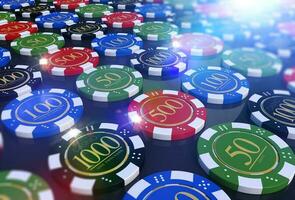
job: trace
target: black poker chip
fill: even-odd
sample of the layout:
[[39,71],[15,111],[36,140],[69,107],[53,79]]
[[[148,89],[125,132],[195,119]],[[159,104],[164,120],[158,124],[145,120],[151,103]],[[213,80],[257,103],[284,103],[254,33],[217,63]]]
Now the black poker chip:
[[56,8],[52,5],[44,4],[45,3],[41,3],[31,7],[25,7],[18,9],[15,10],[15,13],[19,16],[23,17],[24,18],[35,18],[40,15],[48,14],[54,10]]
[[134,11],[134,10],[138,5],[142,4],[142,1],[140,0],[114,0],[109,3],[110,4],[111,4],[117,12],[118,11],[132,11],[130,12]]
[[82,22],[69,26],[64,29],[61,29],[61,31],[62,35],[71,39],[72,40],[77,40],[92,39],[98,36],[104,35],[106,33],[107,27],[105,24],[98,23],[93,21],[89,21],[85,22]]

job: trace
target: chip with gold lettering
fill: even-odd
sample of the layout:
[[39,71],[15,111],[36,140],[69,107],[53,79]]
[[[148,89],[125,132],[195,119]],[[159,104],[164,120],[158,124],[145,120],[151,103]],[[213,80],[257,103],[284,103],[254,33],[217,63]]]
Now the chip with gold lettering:
[[83,103],[81,99],[77,94],[65,89],[52,88],[50,89],[36,90],[18,97],[8,103],[4,108],[1,114],[1,119],[7,131],[12,134],[17,136],[17,137],[33,139],[52,136],[68,130],[74,126],[79,121],[82,116],[84,108],[83,107]]
[[67,10],[73,10],[79,7],[80,6],[84,6],[88,4],[89,4],[89,0],[54,0],[53,3],[56,8]]
[[95,123],[83,129],[73,129],[64,134],[54,147],[52,146],[48,160],[48,165],[52,175],[60,184],[65,186],[71,190],[74,194],[89,195],[98,195],[104,192],[111,191],[122,188],[132,182],[139,174],[144,162],[145,156],[145,146],[141,138],[135,132],[131,131],[131,127],[127,126],[123,126],[113,123]]
[[15,13],[24,18],[29,18],[33,19],[40,15],[48,14],[54,10],[54,6],[45,4],[46,3],[40,3],[36,5],[31,7],[25,7],[20,9],[16,9],[15,12]]
[[21,21],[13,21],[1,24],[0,25],[0,40],[6,40],[10,41],[22,36],[28,35],[38,32],[38,28],[37,25],[31,22]]
[[21,200],[54,200],[54,196],[53,192],[45,180],[39,176],[27,171],[19,170],[11,170],[7,171],[0,171],[0,192],[1,199],[10,200],[8,199]]
[[287,88],[292,92],[295,93],[295,67],[290,67],[292,68],[287,68],[284,72],[284,80],[287,84]]
[[175,170],[171,171],[164,171],[155,173],[148,176],[140,180],[131,187],[127,192],[123,199],[124,200],[175,200],[187,199],[196,200],[230,200],[229,196],[217,185],[213,182],[203,177],[193,173],[184,171],[178,171]]
[[291,95],[289,91],[283,90],[275,90],[271,91],[266,91],[259,93],[253,94],[249,99],[248,103],[251,114],[251,119],[255,124],[273,132],[282,138],[295,139],[295,97]]
[[76,9],[75,10],[76,13],[81,17],[93,19],[94,18],[100,18],[104,15],[112,12],[113,11],[113,7],[109,5],[101,4],[88,4],[90,5],[81,6]]
[[211,178],[218,183],[233,190],[244,193],[257,195],[273,193],[282,190],[290,184],[295,174],[295,156],[292,150],[286,142],[271,132],[257,126],[238,122],[220,124],[207,129],[200,136],[197,143],[197,148],[200,165]]
[[64,46],[65,42],[63,36],[62,36],[58,34],[47,32],[44,32],[40,33],[36,33],[29,35],[25,35],[11,42],[11,48],[16,52],[21,55],[30,56],[41,56],[42,54],[57,50]]
[[179,91],[169,90],[156,90],[141,95],[137,97],[129,104],[128,111],[129,117],[135,128],[141,130],[154,139],[165,140],[177,140],[189,138],[201,131],[205,124],[206,118],[206,110],[202,102],[192,96]]
[[50,74],[57,76],[69,76],[78,75],[86,71],[96,67],[99,63],[99,55],[94,51],[88,48],[78,47],[66,47],[68,48],[63,48],[59,50],[53,51],[50,52],[42,57],[40,61],[42,68]]
[[6,101],[23,95],[30,92],[38,87],[42,82],[42,75],[38,68],[25,65],[17,65],[13,67],[9,66],[10,67],[4,67],[0,72],[0,93],[1,101]]
[[142,89],[143,85],[143,77],[139,72],[132,68],[127,66],[119,65],[102,65],[97,68],[93,68],[84,72],[77,78],[76,85],[79,92],[85,97],[94,101],[107,102],[111,102],[123,100],[128,99],[134,96],[139,93]]
[[79,22],[79,18],[78,15],[71,12],[53,12],[47,14],[41,15],[37,17],[36,17],[35,21],[39,27],[50,29],[61,29],[71,25]]
[[6,23],[11,21],[15,21],[16,19],[15,13],[14,15],[13,13],[6,11],[0,11],[0,24]]
[[118,28],[132,28],[136,25],[142,23],[144,19],[142,15],[132,12],[117,12],[113,13],[110,13],[105,15],[101,18],[102,22],[106,23],[109,27]]

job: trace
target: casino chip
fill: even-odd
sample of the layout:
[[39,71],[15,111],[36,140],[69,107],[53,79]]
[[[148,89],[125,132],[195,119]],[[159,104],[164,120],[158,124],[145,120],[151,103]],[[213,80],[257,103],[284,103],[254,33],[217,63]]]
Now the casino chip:
[[260,35],[255,36],[256,44],[255,42],[255,47],[268,51],[272,52],[278,55],[279,57],[284,58],[291,58],[295,53],[295,38],[291,37],[290,36],[275,32],[271,32],[264,36]]
[[187,94],[178,91],[168,90],[159,90],[157,91],[152,91],[141,95],[137,97],[129,104],[128,115],[135,128],[139,129],[154,139],[163,140],[179,140],[188,138],[201,131],[205,124],[206,118],[206,110],[203,104],[197,99]]
[[48,14],[54,10],[54,6],[49,5],[40,3],[32,7],[27,7],[15,10],[16,13],[20,16],[24,18],[31,18],[33,19],[40,15],[43,15]]
[[134,27],[134,33],[140,37],[144,40],[155,41],[168,41],[172,39],[172,37],[176,36],[178,34],[178,30],[179,31],[177,26],[168,22],[165,22],[156,21],[152,22],[147,22],[139,24]]
[[15,14],[14,14],[10,12],[4,11],[0,11],[0,24],[6,23],[8,22],[15,21],[16,19],[16,18]]
[[25,7],[33,6],[35,4],[35,0],[1,0],[0,3],[0,7],[3,9],[8,10],[12,10],[19,9]]
[[43,33],[37,33],[30,35],[21,36],[21,38],[19,38],[11,42],[11,46],[14,51],[21,55],[30,56],[40,56],[45,53],[56,50],[64,46],[65,42],[63,37],[57,34],[53,33],[45,32],[41,32]]
[[295,36],[295,21],[286,21],[288,22],[284,22],[278,23],[277,27],[278,29],[281,33],[289,35],[293,37]]
[[42,57],[40,64],[41,64],[43,69],[49,73],[56,76],[71,76],[80,74],[85,71],[89,70],[95,67],[99,64],[99,55],[95,52],[88,48],[78,47],[68,47],[58,50],[52,51]]
[[85,97],[94,101],[107,102],[111,102],[123,100],[130,98],[135,95],[139,93],[142,89],[143,85],[143,78],[141,74],[137,71],[129,67],[121,65],[104,65],[94,69],[94,68],[84,72],[77,78],[76,85],[79,92]]
[[61,29],[71,25],[79,22],[79,18],[78,15],[68,12],[54,12],[40,16],[38,16],[35,20],[35,21],[39,27],[53,29]]
[[134,52],[134,55],[130,62],[132,66],[143,74],[151,76],[170,77],[174,77],[179,75],[179,74],[187,69],[187,56],[181,51],[175,49],[171,49],[164,47],[158,47],[155,49],[151,49],[145,50],[141,49]]
[[137,6],[141,5],[142,1],[143,0],[113,0],[112,2],[111,0],[111,5],[113,6],[116,11],[129,11],[133,12]]
[[109,34],[101,36],[99,36],[93,40],[92,41],[91,45],[93,49],[99,53],[100,55],[107,56],[115,57],[120,56],[128,56],[132,55],[135,51],[140,49],[143,45],[143,41],[138,37],[132,34],[122,33],[118,33],[114,34]]
[[82,6],[81,6],[74,11],[81,17],[88,18],[94,19],[92,18],[100,18],[109,13],[113,12],[113,7],[108,5],[100,4],[88,4],[90,5]]
[[281,137],[291,139],[295,139],[295,125],[294,121],[295,117],[295,97],[291,95],[289,91],[281,90],[275,90],[271,91],[267,91],[260,93],[252,95],[249,99],[248,103],[251,114],[251,120],[257,125],[271,131]]
[[21,36],[27,35],[38,32],[38,28],[37,25],[32,23],[33,22],[19,21],[11,21],[13,22],[3,23],[5,24],[0,24],[0,40],[6,40],[10,41],[15,39]]
[[10,63],[11,59],[11,56],[10,51],[4,48],[0,47],[0,69],[1,69],[6,66],[6,65]]
[[11,170],[7,171],[0,171],[1,197],[7,199],[19,199],[26,200],[24,199],[37,200],[54,200],[54,196],[53,192],[46,181],[44,179],[39,176],[27,171],[19,170]]
[[61,29],[61,31],[62,35],[71,39],[72,40],[80,40],[78,41],[85,40],[93,39],[95,38],[105,34],[107,30],[107,26],[105,24],[101,24],[94,21],[88,21],[84,22],[80,22],[67,27],[65,29]]
[[53,89],[36,90],[31,93],[28,93],[17,98],[8,103],[4,108],[1,115],[2,122],[7,130],[19,137],[24,138],[38,138],[52,136],[72,128],[80,119],[83,113],[83,103],[80,97],[76,94],[67,90],[52,88]]
[[291,67],[293,68],[287,68],[284,72],[284,80],[287,84],[287,88],[292,92],[295,93],[295,67]]
[[23,95],[29,93],[33,90],[37,88],[42,82],[42,75],[39,69],[25,65],[17,65],[13,67],[5,67],[4,70],[0,70],[0,96],[2,101],[5,100],[9,100]]
[[184,75],[182,79],[182,90],[196,97],[202,101],[207,103],[216,104],[230,104],[239,103],[246,98],[249,92],[249,84],[247,79],[241,74],[225,68],[210,66],[208,67],[199,67],[195,69],[191,69],[187,71]]
[[234,122],[217,125],[210,128],[203,132],[200,136],[197,143],[197,147],[200,165],[209,176],[218,183],[231,189],[239,192],[258,195],[272,193],[279,191],[288,186],[292,180],[295,172],[295,163],[294,154],[291,148],[281,139],[272,133],[266,130],[253,125]]
[[222,200],[230,200],[227,194],[217,185],[211,181],[201,176],[189,172],[181,171],[164,171],[152,174],[140,180],[131,187],[122,200],[146,200],[144,199],[155,200],[164,199],[169,200],[182,198],[185,199],[199,199]]
[[140,4],[136,6],[135,11],[135,12],[139,13],[145,17],[145,18],[152,19],[157,19],[157,20],[165,18],[172,16],[173,12],[172,13],[172,8],[170,5],[166,4],[155,4],[151,3],[153,4],[143,4],[145,5]]
[[66,10],[75,10],[77,8],[81,6],[86,6],[84,5],[89,4],[89,0],[54,0],[53,3],[56,8]]
[[113,123],[99,123],[88,126],[81,130],[73,129],[64,134],[58,144],[52,147],[48,160],[49,169],[54,178],[60,183],[70,188],[72,193],[84,195],[91,195],[95,196],[106,191],[113,191],[116,189],[122,188],[132,182],[139,174],[144,162],[145,156],[145,147],[141,138],[137,135],[128,127]]
[[134,26],[139,24],[143,22],[143,16],[139,14],[130,12],[117,12],[113,13],[110,13],[103,16],[101,20],[105,23],[110,27],[117,28],[133,28]]
[[249,77],[263,77],[272,76],[277,74],[281,71],[283,66],[281,61],[278,57],[271,53],[261,50],[253,48],[237,48],[239,49],[228,50],[223,52],[222,59],[222,65],[225,67],[229,67],[234,69]]
[[194,56],[214,56],[219,54],[223,51],[224,47],[222,40],[216,37],[209,35],[201,33],[186,33],[184,34],[178,35],[173,38],[173,46],[180,49],[189,55]]

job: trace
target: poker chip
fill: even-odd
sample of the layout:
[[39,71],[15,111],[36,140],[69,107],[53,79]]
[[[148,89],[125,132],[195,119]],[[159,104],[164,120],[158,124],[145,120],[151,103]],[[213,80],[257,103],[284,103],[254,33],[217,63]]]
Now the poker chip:
[[82,6],[81,6],[74,11],[81,17],[88,18],[100,18],[109,13],[113,12],[113,7],[108,5],[100,4],[88,4],[90,5]]
[[286,21],[288,22],[284,22],[278,23],[277,27],[278,29],[281,33],[289,35],[293,37],[295,36],[295,21]]
[[107,26],[105,24],[101,24],[94,21],[87,21],[85,22],[80,22],[67,27],[65,29],[61,29],[61,31],[62,35],[73,40],[79,40],[77,41],[93,39],[100,36],[105,34],[107,30]]
[[46,32],[41,32],[43,33],[36,33],[29,35],[25,35],[11,42],[11,48],[16,52],[21,55],[30,56],[40,56],[45,53],[56,50],[64,46],[65,42],[63,37],[58,34]]
[[54,0],[53,3],[56,8],[67,10],[74,10],[80,6],[84,6],[88,4],[89,4],[89,0]]
[[18,97],[7,104],[2,111],[1,118],[2,122],[7,130],[18,137],[25,138],[37,138],[53,136],[71,128],[79,121],[83,113],[83,103],[80,97],[76,94],[67,90],[62,89],[52,88],[53,89],[36,90]]
[[68,12],[54,12],[40,16],[38,16],[35,20],[35,21],[39,27],[51,29],[61,29],[71,25],[79,22],[79,18],[78,15]]
[[203,104],[197,99],[187,94],[178,91],[168,90],[160,90],[156,91],[152,91],[141,95],[137,97],[129,104],[128,111],[128,115],[135,128],[140,130],[152,138],[160,140],[179,140],[188,138],[201,131],[205,124],[206,118],[206,110]]
[[14,14],[10,12],[4,11],[0,11],[0,24],[6,23],[8,22],[15,21],[16,19],[16,18],[15,14]]
[[48,72],[49,74],[57,76],[69,76],[78,75],[85,71],[89,70],[95,67],[99,64],[99,55],[95,52],[88,48],[78,47],[66,47],[68,48],[63,48],[58,50],[52,51],[42,57],[42,61],[41,62],[42,68]]
[[135,12],[139,13],[145,17],[145,18],[156,19],[162,19],[168,17],[172,15],[172,8],[170,5],[166,4],[157,4],[151,3],[153,4],[140,4],[136,6],[135,11]]
[[9,10],[13,10],[25,7],[33,6],[35,4],[35,0],[1,0],[0,2],[0,6],[2,9]]
[[10,170],[8,171],[0,171],[1,196],[6,198],[9,199],[25,199],[29,198],[33,200],[54,200],[54,195],[52,190],[44,179],[39,176],[27,171],[19,170]]
[[113,57],[122,56],[130,56],[137,50],[143,47],[143,41],[138,37],[132,34],[122,33],[117,33],[115,34],[109,34],[101,36],[99,36],[93,40],[92,41],[91,45],[93,49],[101,55],[104,56],[109,56]]
[[27,35],[38,32],[38,28],[37,25],[31,22],[21,21],[11,21],[13,22],[3,23],[5,24],[0,24],[0,40],[4,40],[9,41],[13,40],[21,36],[26,35]]
[[210,66],[208,67],[199,67],[196,69],[191,69],[184,73],[182,80],[182,90],[194,96],[199,99],[203,102],[213,104],[230,104],[239,103],[246,98],[249,92],[249,84],[247,79],[241,74],[228,69],[221,68],[221,67]]
[[255,124],[272,132],[283,138],[295,139],[295,125],[293,120],[295,116],[294,112],[295,108],[295,97],[291,95],[289,91],[283,90],[275,90],[271,91],[267,91],[253,94],[249,99],[248,103],[251,114],[251,119]]
[[182,197],[185,198],[197,199],[204,198],[220,200],[231,200],[228,196],[221,188],[211,181],[203,177],[193,173],[184,171],[178,171],[175,170],[171,171],[164,171],[155,173],[148,176],[140,180],[131,187],[124,196],[123,200],[135,200],[154,199],[154,200],[163,198],[170,199]]
[[0,47],[0,69],[4,67],[8,64],[9,64],[11,60],[11,56],[10,51],[4,48]]
[[200,20],[198,16],[194,13],[190,13],[192,14],[187,14],[177,17],[176,21],[175,22],[176,24],[180,29],[189,31],[193,29],[195,30],[204,28],[203,27],[202,20]]
[[256,42],[255,43],[255,47],[264,50],[269,51],[276,54],[277,55],[282,58],[291,58],[295,53],[295,38],[291,37],[290,36],[275,32],[272,32],[264,36],[258,34],[255,38]]
[[77,88],[80,93],[87,98],[94,101],[107,102],[111,102],[123,100],[130,98],[135,95],[139,93],[142,89],[143,85],[143,78],[141,74],[137,71],[129,67],[121,65],[104,65],[97,68],[90,69],[84,72],[77,78],[76,85]]
[[173,46],[180,49],[189,55],[194,56],[201,56],[199,57],[206,56],[215,56],[219,54],[223,51],[224,47],[223,41],[219,38],[207,34],[199,33],[187,33],[179,35],[178,35],[173,38]]
[[[52,147],[48,160],[49,169],[53,177],[61,184],[69,188],[72,193],[86,195],[91,195],[95,196],[107,191],[113,191],[116,189],[122,188],[134,180],[138,175],[144,163],[145,155],[145,146],[141,138],[132,131],[130,127],[121,125],[114,123],[108,123],[107,122],[90,125],[83,129],[72,129],[63,135],[57,145]],[[89,152],[84,154],[80,152]]]
[[10,67],[12,66],[6,67],[0,71],[0,94],[1,100],[9,100],[26,94],[32,92],[32,90],[36,89],[42,82],[42,75],[40,71],[34,67],[29,66],[25,65],[17,65],[13,67]]
[[136,6],[137,6],[141,5],[142,1],[140,0],[114,0],[110,2],[113,4],[111,4],[114,8],[115,10],[122,11],[129,11],[133,12],[135,10]]
[[284,72],[284,80],[287,84],[287,88],[292,92],[295,93],[295,67],[291,67],[293,68],[287,68]]
[[272,133],[262,128],[253,125],[242,123],[235,122],[216,125],[204,131],[200,136],[197,143],[197,149],[199,156],[199,163],[204,170],[213,180],[222,185],[236,191],[249,194],[255,194],[259,195],[277,192],[288,186],[294,177],[295,169],[295,164],[294,153],[287,143]]
[[175,49],[171,49],[164,47],[158,47],[155,49],[150,49],[146,50],[142,49],[134,52],[134,55],[130,62],[132,66],[143,74],[150,76],[170,77],[174,77],[179,75],[179,74],[187,69],[187,56],[181,51]]
[[101,18],[102,21],[110,27],[117,28],[133,28],[134,26],[143,22],[143,16],[139,14],[125,11],[126,12],[119,12],[111,13],[104,15],[105,16]]
[[153,22],[147,22],[139,24],[134,27],[134,33],[140,37],[144,40],[155,41],[165,41],[173,39],[171,38],[177,35],[179,30],[177,26],[168,22],[155,21]]
[[265,51],[253,48],[236,48],[238,49],[228,50],[223,52],[222,59],[222,65],[225,67],[229,67],[234,69],[249,77],[263,77],[272,76],[278,74],[282,69],[282,63],[280,59],[275,55],[269,52],[265,52]]
[[35,18],[40,15],[43,15],[48,14],[54,10],[54,6],[49,5],[43,3],[41,3],[31,7],[26,7],[19,9],[15,10],[15,12],[19,15],[24,18]]

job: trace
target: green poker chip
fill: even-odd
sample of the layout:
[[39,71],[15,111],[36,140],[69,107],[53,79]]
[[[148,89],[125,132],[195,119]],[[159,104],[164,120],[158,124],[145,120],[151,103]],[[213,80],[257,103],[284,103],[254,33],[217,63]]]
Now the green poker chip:
[[85,97],[94,101],[107,102],[111,102],[123,100],[127,99],[137,94],[142,90],[143,82],[143,78],[141,74],[137,71],[132,68],[126,66],[120,65],[104,65],[84,72],[77,78],[76,85],[79,92]]
[[282,62],[277,56],[271,53],[261,50],[253,48],[237,48],[239,49],[228,50],[223,53],[222,58],[222,63],[224,67],[233,68],[242,73],[243,75],[251,77],[264,77],[273,76],[280,73],[283,67]]
[[9,171],[0,171],[0,199],[7,199],[36,200],[54,200],[54,196],[52,191],[49,187],[47,183],[40,177],[29,172],[20,170],[11,170]]
[[281,190],[288,186],[295,174],[295,156],[292,150],[287,143],[272,133],[262,128],[253,125],[242,123],[225,123],[209,128],[201,134],[197,143],[197,147],[199,158],[199,162],[202,167],[209,175],[213,179],[220,184],[239,192],[250,194],[257,194],[257,195],[273,193]]
[[4,11],[0,11],[0,24],[9,22],[11,21],[15,21],[16,19],[16,18],[15,14],[14,14],[10,12]]
[[87,5],[81,6],[79,8],[75,9],[75,11],[80,17],[89,18],[100,18],[105,15],[110,13],[113,12],[113,7],[108,5],[102,4],[91,4]]
[[45,53],[51,52],[59,49],[63,47],[65,43],[64,39],[61,35],[53,33],[45,32],[41,33],[37,33],[30,35],[25,35],[13,41],[11,44],[12,49],[16,52],[21,55],[30,56],[40,56]]
[[152,22],[147,22],[139,24],[134,27],[134,33],[140,37],[144,40],[155,41],[165,41],[170,40],[176,35],[177,35],[179,30],[177,26],[168,22],[165,22],[156,21]]

